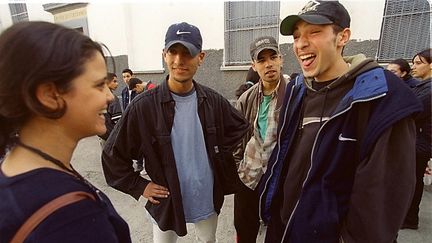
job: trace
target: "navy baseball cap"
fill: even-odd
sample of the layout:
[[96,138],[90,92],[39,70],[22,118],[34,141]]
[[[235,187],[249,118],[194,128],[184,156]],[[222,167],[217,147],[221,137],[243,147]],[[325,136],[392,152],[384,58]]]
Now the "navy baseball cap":
[[202,38],[199,30],[196,26],[183,22],[181,23],[173,24],[168,29],[165,38],[165,50],[167,50],[173,45],[179,43],[186,47],[189,51],[192,57],[194,57],[201,52],[202,48]]
[[287,17],[281,22],[280,29],[280,33],[283,35],[292,35],[294,31],[294,27],[299,20],[302,20],[308,23],[317,25],[334,24],[339,26],[343,28],[350,28],[350,16],[348,12],[343,5],[336,0],[312,0],[307,3],[297,15],[291,15]]

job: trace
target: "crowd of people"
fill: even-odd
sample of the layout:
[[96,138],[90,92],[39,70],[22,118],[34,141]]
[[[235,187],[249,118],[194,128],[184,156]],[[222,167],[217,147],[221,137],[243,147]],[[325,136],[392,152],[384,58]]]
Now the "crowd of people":
[[167,30],[162,55],[168,71],[165,80],[158,85],[138,79],[130,69],[122,69],[122,78],[126,86],[121,92],[121,100],[113,94],[118,86],[116,71],[108,72],[102,46],[79,32],[52,23],[33,21],[15,24],[0,35],[0,213],[0,242],[131,242],[129,226],[118,214],[107,196],[76,171],[71,163],[72,154],[81,139],[96,135],[100,137],[102,151],[101,160],[104,177],[110,186],[135,198],[147,198],[145,209],[153,227],[153,242],[170,243],[187,234],[186,224],[194,225],[196,242],[215,242],[218,217],[226,195],[234,194],[234,225],[237,243],[256,242],[262,233],[264,242],[378,242],[389,243],[396,242],[399,229],[419,229],[419,206],[423,191],[423,175],[432,154],[431,143],[431,48],[420,51],[411,60],[412,66],[404,59],[393,60],[385,69],[364,55],[344,56],[343,51],[351,37],[350,14],[339,1],[311,1],[297,14],[287,16],[280,24],[280,34],[294,38],[293,51],[302,71],[286,79],[282,72],[283,57],[276,39],[270,36],[260,36],[250,43],[251,66],[245,83],[235,92],[238,98],[234,106],[219,93],[201,84],[194,76],[205,59],[200,30],[192,24],[184,22],[172,24]]

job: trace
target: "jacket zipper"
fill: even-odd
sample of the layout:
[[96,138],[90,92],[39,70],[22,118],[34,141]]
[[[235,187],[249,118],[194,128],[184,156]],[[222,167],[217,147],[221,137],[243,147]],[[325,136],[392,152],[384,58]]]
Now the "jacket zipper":
[[[317,140],[324,126],[333,119],[345,113],[351,109],[354,104],[364,102],[368,102],[373,100],[378,99],[386,95],[386,93],[367,99],[354,101],[344,110],[343,110],[338,113],[337,113],[331,117],[325,122],[323,124],[318,131],[315,137],[315,138],[312,149],[311,155],[310,166],[307,174],[302,184],[302,190],[308,178],[313,164],[313,160],[314,150]],[[282,243],[284,240],[286,236],[288,227],[290,223],[298,205],[300,198],[298,198],[294,208],[290,215],[290,216],[285,228],[284,233],[280,242]]]
[[[260,195],[259,202],[259,218],[260,224],[264,225],[264,222],[262,218],[261,213],[262,197],[264,193]],[[276,165],[275,163],[271,169],[271,173],[268,179],[265,183],[264,189],[263,191],[265,192],[267,188],[268,183],[273,174],[274,170],[274,166]],[[276,159],[276,161],[278,161],[280,153],[280,149],[281,133],[279,133],[278,136],[278,153]],[[286,112],[285,114],[281,129],[280,131],[283,131],[284,128],[286,123],[287,116]],[[289,99],[287,104],[290,104],[294,90],[295,85],[291,90]]]

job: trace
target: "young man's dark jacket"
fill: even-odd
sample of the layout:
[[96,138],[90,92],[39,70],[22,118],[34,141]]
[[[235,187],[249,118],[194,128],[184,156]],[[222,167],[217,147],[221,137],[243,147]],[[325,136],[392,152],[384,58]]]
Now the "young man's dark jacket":
[[[328,243],[341,242],[393,242],[409,207],[414,190],[415,182],[415,128],[412,116],[421,110],[421,106],[407,86],[391,72],[381,69],[373,60],[358,56],[345,60],[351,64],[350,70],[326,87],[319,90],[313,90],[310,79],[303,82],[290,82],[287,87],[284,103],[281,110],[278,132],[278,141],[269,160],[267,171],[263,177],[260,189],[260,214],[262,219],[269,224],[265,242],[312,242]],[[306,118],[312,111],[318,114],[316,124],[313,131],[308,131],[301,114]],[[325,114],[326,120],[320,119],[319,114]],[[300,177],[297,172],[298,167],[302,167]]]
[[410,75],[407,79],[403,79],[408,86],[412,88],[413,88],[418,84],[421,82]]
[[[140,176],[139,172],[134,172],[132,165],[132,159],[145,158],[145,169],[152,181],[157,184],[167,187],[170,193],[167,199],[158,198],[161,204],[153,204],[147,201],[146,208],[150,214],[156,221],[161,230],[174,230],[180,237],[187,234],[180,188],[170,135],[174,119],[175,103],[168,88],[167,80],[157,87],[139,95],[131,102],[105,145],[102,155],[102,164],[106,180],[109,185],[138,199],[143,194],[145,187],[151,182]],[[213,191],[215,212],[219,213],[224,199],[224,195],[236,192],[241,184],[237,174],[235,163],[232,157],[232,152],[234,148],[248,130],[248,123],[236,109],[222,96],[209,88],[194,82],[194,87],[197,93],[198,105],[198,113],[203,131],[208,155],[214,175],[214,186]],[[191,147],[191,152],[195,149]]]
[[432,132],[431,125],[432,127],[431,116],[431,94],[432,90],[431,85],[431,78],[419,82],[413,89],[414,93],[423,105],[423,111],[416,116],[415,120],[417,132],[416,151],[418,156],[422,158],[426,158],[426,160],[432,156]]
[[127,110],[126,109],[130,102],[131,101],[137,96],[137,94],[136,92],[132,90],[129,98],[129,89],[130,88],[126,87],[121,91],[122,101],[122,106],[123,110]]
[[107,111],[104,115],[105,119],[106,133],[102,135],[98,136],[106,141],[113,130],[115,125],[121,117],[122,113],[122,110],[120,102],[118,98],[114,93],[114,98],[112,102],[108,105],[107,110]]

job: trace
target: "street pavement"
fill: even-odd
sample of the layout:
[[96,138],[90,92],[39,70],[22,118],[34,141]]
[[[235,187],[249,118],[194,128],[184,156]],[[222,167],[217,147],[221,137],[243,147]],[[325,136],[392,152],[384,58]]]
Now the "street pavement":
[[[117,211],[128,222],[130,229],[133,243],[148,243],[152,242],[152,226],[144,207],[147,200],[142,197],[137,201],[130,196],[114,189],[108,186],[105,181],[103,174],[100,160],[101,148],[97,137],[91,137],[81,140],[76,149],[72,159],[72,164],[84,177],[101,190],[108,195]],[[418,230],[400,230],[398,239],[398,243],[432,243],[432,188],[428,187],[423,194],[420,212],[420,221]],[[225,196],[225,202],[218,220],[217,239],[219,243],[231,243],[235,242],[234,236],[235,232],[233,224],[233,195]],[[178,243],[189,243],[194,242],[194,235],[193,228],[188,224],[188,235],[179,238]]]

